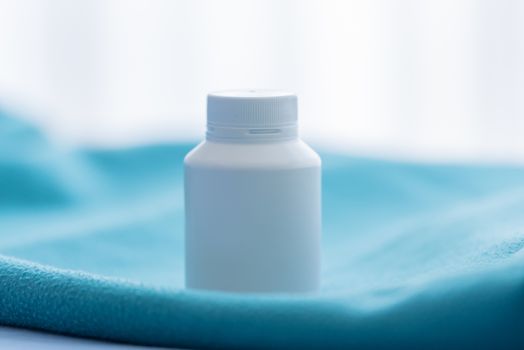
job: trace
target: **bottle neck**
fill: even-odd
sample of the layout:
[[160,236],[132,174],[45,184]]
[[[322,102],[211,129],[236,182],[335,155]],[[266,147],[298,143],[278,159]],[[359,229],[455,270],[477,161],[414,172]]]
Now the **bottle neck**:
[[237,126],[233,127],[208,123],[207,125],[206,140],[217,142],[240,143],[265,143],[285,141],[293,140],[298,138],[298,128],[296,123],[265,128],[255,127],[243,127]]

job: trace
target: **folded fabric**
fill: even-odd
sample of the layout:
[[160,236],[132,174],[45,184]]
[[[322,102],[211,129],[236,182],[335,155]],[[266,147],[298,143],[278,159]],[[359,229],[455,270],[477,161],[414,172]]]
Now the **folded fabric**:
[[0,112],[0,311],[0,324],[131,343],[191,348],[286,348],[524,348],[524,168],[516,166],[484,165],[419,164],[359,158],[341,154],[323,153],[323,290],[316,295],[245,295],[183,290],[183,212],[182,161],[191,144],[163,144],[115,150],[69,149],[53,145],[36,127]]

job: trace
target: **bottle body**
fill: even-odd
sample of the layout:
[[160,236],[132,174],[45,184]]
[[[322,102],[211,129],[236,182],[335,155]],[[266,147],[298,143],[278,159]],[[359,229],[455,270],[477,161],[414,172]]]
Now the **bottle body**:
[[298,139],[280,142],[253,143],[249,144],[205,141],[187,155],[185,161],[186,255],[186,284],[187,288],[217,290],[233,292],[313,292],[319,288],[321,223],[321,162],[317,154],[308,146]]

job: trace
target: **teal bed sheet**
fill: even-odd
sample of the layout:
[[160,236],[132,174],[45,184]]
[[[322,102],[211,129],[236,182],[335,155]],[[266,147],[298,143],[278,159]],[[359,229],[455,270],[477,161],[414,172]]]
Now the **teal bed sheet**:
[[34,126],[0,111],[0,324],[129,343],[204,349],[331,349],[511,348],[524,349],[524,167],[504,165],[421,164],[361,158],[323,152],[323,258],[322,291],[316,295],[245,295],[183,290],[183,157],[193,144],[158,144],[117,150],[71,149],[55,146]]

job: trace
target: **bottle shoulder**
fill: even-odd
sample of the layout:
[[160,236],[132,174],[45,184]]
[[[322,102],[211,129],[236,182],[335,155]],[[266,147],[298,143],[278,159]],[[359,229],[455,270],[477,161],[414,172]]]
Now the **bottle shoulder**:
[[321,159],[313,149],[300,139],[288,141],[271,143],[240,144],[242,143],[226,143],[207,141],[203,141],[187,154],[184,160],[185,167],[242,168],[261,168],[282,169],[316,167],[320,167],[321,163]]

